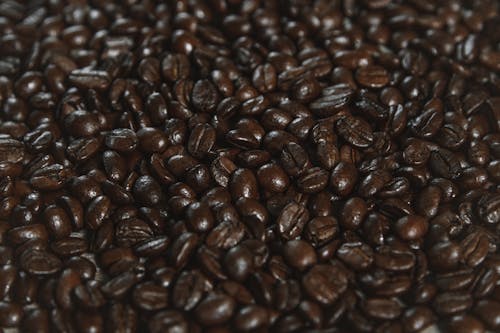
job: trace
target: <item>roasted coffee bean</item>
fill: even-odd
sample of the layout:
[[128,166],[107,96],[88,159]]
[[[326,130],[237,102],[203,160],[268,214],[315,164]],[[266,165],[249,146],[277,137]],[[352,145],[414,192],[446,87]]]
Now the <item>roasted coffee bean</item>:
[[485,328],[483,323],[477,318],[471,315],[459,315],[451,318],[448,323],[448,329],[453,332],[462,333],[468,332],[481,333],[485,332]]
[[167,147],[167,138],[163,131],[150,127],[143,127],[136,133],[138,141],[138,148],[147,153],[160,153],[164,151]]
[[336,123],[336,128],[340,136],[346,141],[356,147],[361,148],[365,148],[370,146],[373,144],[374,140],[373,132],[371,128],[369,123],[362,119],[351,116],[344,116],[339,119]]
[[347,288],[347,277],[344,271],[338,267],[327,265],[316,265],[311,268],[311,270],[304,275],[302,279],[302,285],[307,294],[315,300],[323,304],[332,304],[342,295]]
[[499,319],[500,311],[500,303],[492,300],[485,299],[480,301],[475,305],[474,309],[474,313],[485,323],[488,328],[493,330],[497,329],[500,325],[500,317]]
[[462,258],[462,250],[459,245],[453,242],[444,241],[436,244],[430,248],[429,253],[429,262],[436,270],[441,271],[439,270],[445,271],[453,269],[457,267],[459,262]]
[[260,167],[257,171],[257,178],[261,187],[270,192],[282,192],[286,190],[289,185],[289,178],[283,169],[279,165],[272,163],[274,164],[266,164]]
[[60,259],[54,255],[46,251],[33,249],[29,249],[22,253],[20,260],[21,267],[27,272],[33,275],[50,275],[55,273],[59,271],[62,267],[62,263]]
[[358,229],[363,222],[368,212],[368,208],[366,202],[362,199],[358,197],[353,197],[346,201],[341,211],[340,216],[340,223],[343,228],[353,230]]
[[432,171],[438,176],[449,179],[454,179],[458,178],[461,174],[462,168],[458,159],[456,155],[452,152],[448,150],[444,149],[440,149],[431,153],[429,163]]
[[81,88],[102,90],[106,89],[110,84],[110,78],[107,72],[99,70],[75,69],[69,74],[69,78],[70,82]]
[[233,298],[229,296],[222,294],[217,294],[213,293],[206,296],[204,300],[202,300],[195,310],[195,315],[198,321],[204,325],[210,326],[224,323],[229,320],[232,316],[236,308],[236,304]]
[[106,134],[105,139],[105,143],[108,148],[121,152],[129,152],[133,150],[137,147],[138,143],[137,137],[134,131],[130,129],[126,128],[117,128]]
[[460,244],[462,249],[463,257],[464,262],[470,267],[475,267],[479,265],[486,257],[489,250],[489,241],[487,236],[478,230],[477,232],[473,232],[465,237]]
[[291,202],[283,208],[279,216],[277,221],[279,233],[283,238],[288,240],[293,239],[301,235],[303,229],[305,225],[309,219],[309,213],[307,209],[301,205],[295,202]]
[[172,299],[173,305],[177,308],[185,310],[190,310],[194,308],[202,298],[204,291],[204,278],[199,272],[195,271],[184,271],[178,278],[176,282],[172,291]]
[[358,180],[358,172],[356,168],[353,164],[341,162],[333,169],[330,180],[330,185],[335,193],[343,197],[349,195],[353,190]]
[[435,320],[432,310],[426,307],[422,306],[416,306],[410,308],[403,313],[402,319],[403,327],[405,332],[418,332],[423,330],[433,324]]
[[390,299],[374,298],[364,300],[362,307],[364,312],[371,317],[377,319],[389,320],[397,318],[401,315],[401,307],[397,300]]
[[317,99],[310,104],[311,111],[318,116],[322,117],[326,117],[334,115],[338,113],[349,103],[352,98],[354,94],[354,90],[346,84],[341,83],[336,85],[325,88],[322,93],[323,96]]
[[317,261],[317,256],[313,247],[308,243],[304,241],[298,240],[291,240],[284,244],[283,253],[285,260],[293,267],[302,271],[308,267],[314,265]]
[[352,268],[355,271],[359,271],[364,270],[371,266],[374,260],[373,251],[368,245],[360,242],[350,242],[348,243],[343,243],[338,249],[336,253],[337,257],[348,266]]
[[310,220],[307,224],[305,228],[305,236],[307,240],[311,242],[313,246],[317,247],[323,245],[335,237],[339,231],[338,223],[336,219],[332,216],[319,216]]
[[229,186],[231,190],[231,194],[233,198],[247,197],[248,198],[259,199],[257,180],[254,174],[251,170],[247,169],[236,169],[232,175]]
[[479,215],[484,222],[494,224],[498,223],[500,220],[500,205],[499,207],[500,200],[500,196],[494,195],[484,195],[479,199],[478,204],[478,211]]
[[364,66],[359,68],[356,72],[355,77],[359,84],[366,87],[373,88],[381,88],[388,84],[390,79],[386,69],[380,66],[373,65],[371,66]]
[[428,221],[424,218],[420,216],[414,215],[409,215],[399,219],[395,224],[395,230],[399,237],[405,240],[415,240],[423,237],[427,233],[428,227]]
[[458,292],[445,292],[447,293],[438,294],[435,299],[433,304],[436,311],[439,315],[450,315],[459,313],[467,310],[471,308],[473,304],[473,300],[471,295],[466,293]]

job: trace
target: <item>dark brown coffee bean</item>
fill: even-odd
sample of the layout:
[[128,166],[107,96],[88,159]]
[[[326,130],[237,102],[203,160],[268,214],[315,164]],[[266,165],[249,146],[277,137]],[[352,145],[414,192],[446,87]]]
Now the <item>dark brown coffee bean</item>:
[[54,255],[48,252],[34,249],[29,249],[22,253],[20,261],[22,268],[27,272],[33,275],[48,275],[53,274],[59,271],[62,267],[61,260]]
[[92,136],[96,134],[99,130],[99,124],[97,115],[84,111],[76,110],[64,118],[65,129],[73,136],[80,137]]
[[72,232],[71,223],[69,217],[63,209],[54,205],[52,205],[47,207],[44,211],[44,215],[47,227],[50,233],[54,238],[59,239],[63,238],[67,236]]
[[313,246],[317,247],[323,245],[335,237],[339,231],[338,223],[336,219],[332,216],[319,216],[310,220],[307,224],[305,228],[305,236],[307,240],[311,242]]
[[144,282],[136,286],[132,294],[132,299],[135,304],[141,309],[149,311],[156,311],[165,308],[168,304],[168,290],[160,286],[156,285],[152,282]]
[[187,147],[189,152],[195,157],[200,159],[204,157],[212,148],[215,142],[216,137],[216,133],[212,126],[208,124],[197,124],[193,129],[191,133],[189,138]]
[[444,149],[440,149],[431,153],[429,162],[432,171],[437,175],[444,178],[450,179],[454,179],[458,178],[461,174],[462,168],[458,159],[456,155],[452,152],[448,150]]
[[136,133],[139,145],[139,148],[143,151],[147,153],[160,153],[164,151],[167,147],[167,138],[163,131],[150,127],[143,127]]
[[319,168],[312,168],[305,171],[297,180],[297,186],[299,190],[304,193],[316,193],[321,191],[327,186],[329,178],[329,174],[326,170]]
[[309,219],[309,213],[307,209],[301,205],[295,202],[291,202],[283,208],[278,218],[277,222],[279,230],[280,235],[284,238],[288,240],[293,239],[301,235],[303,229],[306,223]]
[[353,164],[349,163],[340,162],[334,169],[331,174],[330,185],[335,193],[343,197],[349,195],[353,190],[358,180],[358,172],[356,168]]
[[369,124],[365,121],[363,119],[351,116],[346,116],[340,118],[336,123],[336,128],[341,137],[346,141],[356,147],[363,148],[368,147],[372,145],[374,141],[373,132]]
[[219,100],[219,95],[216,87],[208,80],[198,80],[193,87],[192,96],[192,102],[195,108],[202,112],[208,112],[210,113],[214,111],[216,107]]
[[485,299],[480,301],[475,305],[474,309],[474,313],[485,323],[488,328],[495,330],[500,326],[500,320],[499,316],[500,312],[500,303],[496,302],[497,301],[489,300]]
[[299,270],[303,271],[308,267],[314,265],[317,261],[317,257],[314,248],[308,243],[304,241],[298,240],[291,240],[284,244],[283,253],[285,260],[293,267]]
[[266,164],[257,169],[257,177],[262,188],[263,188],[270,192],[282,192],[286,190],[289,184],[289,179],[287,175],[284,171],[279,165],[275,164]]
[[234,312],[236,307],[236,303],[232,297],[222,294],[217,294],[213,293],[206,296],[195,309],[195,315],[198,321],[204,325],[210,326],[224,323],[229,320],[232,316]]
[[107,312],[109,320],[106,324],[107,329],[118,332],[134,332],[137,328],[137,314],[134,310],[132,306],[117,302],[114,302],[110,304]]
[[19,304],[13,303],[4,302],[0,302],[0,324],[4,327],[16,327],[20,324],[24,314],[22,308]]
[[75,69],[69,74],[69,78],[70,82],[77,86],[81,88],[88,89],[105,90],[110,84],[110,78],[107,72],[99,70],[79,69]]
[[267,309],[261,306],[257,305],[249,305],[240,309],[235,316],[234,323],[236,329],[244,332],[248,331],[248,332],[262,328],[266,328],[269,324],[270,319],[269,317],[270,315]]
[[205,232],[211,229],[214,223],[214,218],[212,213],[208,205],[204,203],[196,202],[188,206],[186,213],[187,223],[194,231],[199,232]]
[[136,135],[134,131],[130,129],[124,128],[117,128],[106,134],[105,139],[105,143],[108,148],[121,152],[129,152],[135,149],[138,144],[138,140]]
[[343,228],[348,229],[354,230],[359,228],[362,223],[367,215],[368,209],[366,202],[362,199],[358,197],[353,197],[346,201],[341,211],[340,216],[340,223]]
[[389,320],[397,318],[401,315],[401,306],[396,300],[390,299],[374,298],[364,300],[362,307],[364,312],[371,317],[376,319]]
[[233,198],[247,197],[248,198],[259,199],[257,180],[254,174],[251,170],[247,169],[236,169],[232,175],[229,186],[231,190],[231,194]]
[[199,272],[195,271],[184,271],[178,278],[174,286],[173,291],[172,299],[174,307],[182,309],[186,311],[194,308],[202,298],[204,291],[204,278]]
[[53,164],[39,169],[33,173],[30,179],[30,183],[35,189],[42,190],[49,190],[47,191],[56,190],[62,188],[68,179],[70,172],[63,166],[59,164]]
[[485,332],[485,328],[483,323],[475,317],[471,315],[459,315],[453,317],[449,320],[448,327],[450,331],[458,333],[472,332],[477,333],[481,333]]
[[479,199],[478,204],[478,209],[479,215],[484,222],[494,224],[498,223],[500,220],[500,207],[499,205],[500,201],[500,197],[495,195],[484,195]]
[[326,117],[334,115],[340,112],[350,101],[354,94],[354,90],[346,84],[336,84],[338,85],[331,86],[324,89],[322,93],[323,96],[317,99],[310,104],[311,111],[318,116],[322,117]]
[[74,298],[78,305],[83,307],[87,309],[95,309],[99,308],[105,304],[104,298],[98,287],[97,281],[89,281],[85,285],[79,284],[81,285],[76,286],[73,292]]
[[457,267],[459,262],[462,257],[462,250],[458,244],[451,242],[447,241],[443,241],[434,245],[429,251],[429,261],[432,267],[438,270],[446,271]]
[[283,167],[287,173],[291,176],[296,176],[304,172],[309,165],[309,158],[306,152],[303,147],[298,144],[294,142],[289,142],[284,146],[280,156],[280,160]]
[[323,304],[332,304],[340,297],[347,288],[347,277],[344,271],[337,267],[329,265],[317,265],[312,267],[310,271],[305,274],[302,279],[302,285],[308,295],[317,301]]
[[420,216],[414,215],[410,215],[402,218],[397,221],[395,225],[395,229],[399,237],[405,240],[415,240],[423,237],[427,233],[428,227],[428,221],[424,218]]
[[277,84],[277,74],[275,69],[273,65],[269,64],[266,64],[257,66],[255,69],[252,76],[252,80],[254,85],[259,91],[263,93],[268,92],[274,90]]
[[464,262],[470,267],[475,267],[479,265],[486,257],[489,249],[489,241],[487,236],[478,230],[477,232],[473,232],[465,237],[460,244],[462,249],[463,257]]
[[359,68],[356,72],[355,78],[358,83],[364,86],[371,88],[381,88],[389,83],[389,75],[385,69],[380,66],[373,65],[371,66],[364,66]]
[[91,229],[95,230],[103,223],[105,219],[109,217],[111,206],[110,200],[105,196],[97,196],[90,202],[85,212],[85,217],[86,223]]
[[466,311],[471,308],[473,304],[473,300],[470,294],[459,292],[445,292],[447,293],[438,294],[435,299],[433,304],[436,311],[439,315],[447,315],[456,314],[461,312]]
[[432,310],[426,307],[422,306],[416,306],[410,308],[403,313],[402,321],[404,330],[406,332],[418,332],[423,330],[433,324],[435,319]]

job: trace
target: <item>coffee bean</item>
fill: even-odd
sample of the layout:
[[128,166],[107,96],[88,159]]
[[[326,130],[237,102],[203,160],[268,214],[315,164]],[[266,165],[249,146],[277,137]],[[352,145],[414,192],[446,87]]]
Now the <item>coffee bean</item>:
[[364,66],[359,68],[356,72],[355,76],[358,83],[364,86],[371,88],[380,88],[384,86],[389,83],[389,75],[386,70],[382,67],[374,65],[370,66]]
[[445,315],[456,314],[467,310],[472,307],[473,301],[471,295],[465,293],[457,292],[448,292],[446,293],[438,294],[434,301],[434,307],[437,313],[441,315]]
[[291,202],[283,208],[278,218],[277,222],[280,235],[285,239],[289,240],[297,237],[301,234],[304,227],[306,223],[309,219],[309,213],[307,209],[299,204],[294,202]]
[[198,321],[203,324],[210,326],[224,323],[230,319],[235,311],[236,305],[235,301],[229,296],[221,294],[217,294],[213,293],[206,296],[195,309],[195,314]]
[[61,269],[62,265],[61,260],[54,255],[48,252],[40,250],[33,249],[29,249],[22,253],[20,261],[22,268],[27,272],[33,275],[49,275],[53,274],[57,272]]
[[353,164],[349,163],[340,162],[334,169],[331,174],[330,185],[335,193],[343,197],[349,195],[353,190],[355,185],[358,180],[358,172],[356,168]]
[[421,238],[425,235],[428,229],[428,223],[426,219],[420,216],[414,215],[410,215],[402,218],[397,221],[395,225],[396,231],[399,237],[405,240],[413,240]]
[[216,87],[208,80],[200,80],[195,83],[193,88],[192,95],[192,100],[193,104],[199,111],[206,112],[213,112],[218,104],[219,96]]
[[69,78],[70,82],[77,86],[82,88],[102,90],[106,89],[110,85],[110,80],[109,75],[104,71],[98,70],[76,69],[70,72]]
[[137,137],[134,131],[130,129],[126,128],[118,128],[113,130],[105,135],[105,143],[108,148],[121,152],[129,152],[133,150],[137,147],[138,143]]
[[166,332],[188,332],[188,323],[184,317],[181,313],[175,310],[167,310],[156,313],[148,325],[150,331],[155,333]]
[[322,92],[323,96],[317,99],[310,104],[311,111],[318,116],[322,117],[326,117],[334,115],[341,111],[350,101],[354,94],[354,90],[346,84],[341,83],[336,85],[325,88]]
[[494,224],[498,223],[500,221],[499,201],[499,197],[494,195],[485,195],[480,198],[478,202],[478,207],[479,215],[484,222]]
[[310,241],[313,246],[319,246],[323,245],[335,237],[339,231],[338,223],[336,219],[332,216],[320,216],[312,219],[308,222],[305,228],[305,235],[306,239]]
[[266,164],[257,169],[257,177],[261,186],[265,189],[270,192],[282,192],[286,190],[289,185],[289,179],[287,175],[283,169],[279,165],[275,164]]
[[315,300],[323,304],[332,304],[338,299],[347,288],[347,277],[344,271],[337,267],[328,265],[315,265],[302,277],[302,285],[308,295]]
[[136,133],[139,145],[139,148],[143,151],[147,153],[160,153],[164,151],[167,147],[167,139],[165,134],[161,131],[154,128],[147,127],[142,128]]
[[177,308],[186,310],[190,310],[194,308],[202,298],[204,291],[204,285],[203,276],[199,272],[195,271],[184,271],[178,278],[174,286],[173,291],[172,297],[173,305]]
[[231,192],[233,198],[245,197],[257,199],[259,198],[257,180],[254,174],[251,170],[247,169],[236,169],[231,178],[229,186],[230,186]]
[[373,318],[386,320],[395,319],[401,315],[401,307],[396,300],[389,299],[371,298],[364,301],[362,306],[364,312],[368,315]]
[[374,141],[373,132],[369,124],[361,118],[357,118],[352,116],[346,116],[340,118],[336,123],[336,128],[340,135],[346,141],[356,147],[363,148],[368,147],[372,145]]
[[455,332],[460,333],[471,332],[480,333],[485,332],[484,324],[475,317],[471,315],[459,315],[451,318],[448,324],[449,330]]
[[264,307],[257,305],[249,305],[240,309],[235,316],[234,324],[236,329],[242,331],[251,331],[256,330],[260,328],[266,328],[268,325],[270,320],[269,317],[269,313]]
[[416,306],[410,308],[403,313],[403,327],[405,332],[416,332],[421,331],[426,328],[433,324],[434,320],[434,316],[432,310],[426,307],[422,306]]
[[315,252],[313,247],[308,243],[304,241],[298,240],[292,240],[285,243],[283,250],[283,254],[286,261],[293,267],[301,271],[306,269],[306,268],[315,264],[317,260],[317,256]]

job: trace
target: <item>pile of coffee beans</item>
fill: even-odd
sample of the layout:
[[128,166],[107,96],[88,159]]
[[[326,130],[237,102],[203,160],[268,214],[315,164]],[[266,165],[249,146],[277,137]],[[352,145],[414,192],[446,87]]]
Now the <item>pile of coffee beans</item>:
[[0,2],[0,328],[28,332],[145,332],[157,333],[292,332],[341,333],[346,332],[415,333],[435,325],[443,332],[476,333],[500,331],[500,6],[499,0],[4,0]]

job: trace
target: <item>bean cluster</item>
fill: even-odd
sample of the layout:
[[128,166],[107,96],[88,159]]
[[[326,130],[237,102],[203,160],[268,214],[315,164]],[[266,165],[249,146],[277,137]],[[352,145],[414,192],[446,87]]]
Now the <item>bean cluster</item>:
[[292,332],[340,333],[344,332],[415,333],[436,324],[442,332],[477,333],[500,330],[500,3],[495,0],[81,0],[0,0],[0,327],[27,332],[145,332],[157,333]]

